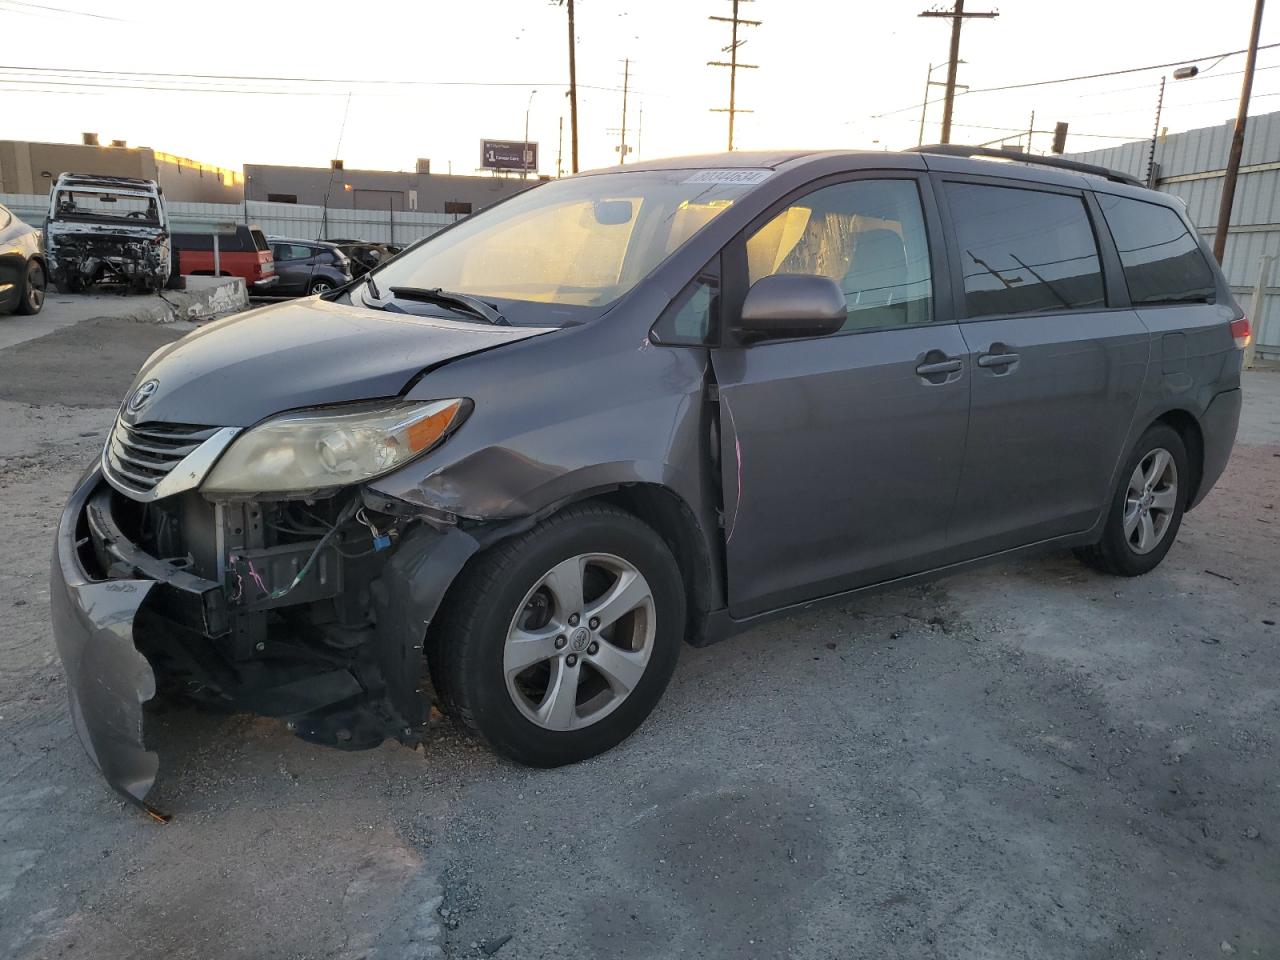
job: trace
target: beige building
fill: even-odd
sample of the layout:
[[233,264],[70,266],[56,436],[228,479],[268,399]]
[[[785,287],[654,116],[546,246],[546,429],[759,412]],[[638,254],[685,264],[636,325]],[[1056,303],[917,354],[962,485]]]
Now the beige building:
[[[119,140],[108,146],[91,143],[74,144],[0,140],[0,193],[39,195],[48,193],[52,183],[64,172],[109,176],[125,176],[158,181],[168,200],[219,203],[240,203],[244,198],[243,173],[160,152],[148,147],[129,147]],[[85,135],[86,140],[96,140],[96,136]]]

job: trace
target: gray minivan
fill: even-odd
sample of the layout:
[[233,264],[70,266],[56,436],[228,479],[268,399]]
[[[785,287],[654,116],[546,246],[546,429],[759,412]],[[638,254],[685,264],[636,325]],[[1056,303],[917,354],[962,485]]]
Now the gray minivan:
[[163,692],[219,707],[284,717],[301,737],[346,748],[421,740],[429,688],[448,712],[502,754],[531,765],[562,765],[610,749],[638,727],[664,692],[682,642],[708,643],[799,607],[1043,548],[1073,547],[1089,565],[1125,577],[1150,572],[1172,546],[1184,511],[1200,503],[1228,462],[1240,409],[1239,373],[1249,327],[1179,203],[1102,168],[956,148],[903,153],[745,153],[641,163],[545,183],[463,220],[334,292],[217,321],[152,355],[129,390],[101,457],[76,486],[56,532],[52,613],[77,727],[91,755],[117,790],[142,803],[159,765],[144,743],[144,702]]

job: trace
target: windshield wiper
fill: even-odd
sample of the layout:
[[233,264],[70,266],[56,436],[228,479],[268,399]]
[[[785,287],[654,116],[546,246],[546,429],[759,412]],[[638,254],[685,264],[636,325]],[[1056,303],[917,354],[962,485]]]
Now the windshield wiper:
[[391,287],[390,292],[394,298],[418,301],[435,304],[473,315],[495,325],[510,325],[509,321],[493,306],[479,299],[466,294],[447,291],[440,288]]

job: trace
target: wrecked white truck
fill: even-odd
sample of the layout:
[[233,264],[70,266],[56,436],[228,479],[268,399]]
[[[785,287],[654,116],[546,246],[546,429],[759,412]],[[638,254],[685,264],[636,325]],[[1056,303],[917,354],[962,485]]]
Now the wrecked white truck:
[[51,279],[60,293],[78,293],[95,284],[108,284],[136,292],[155,292],[165,287],[171,271],[171,247],[167,213],[161,188],[152,180],[64,173],[59,176],[50,194],[50,208],[45,227],[46,250]]

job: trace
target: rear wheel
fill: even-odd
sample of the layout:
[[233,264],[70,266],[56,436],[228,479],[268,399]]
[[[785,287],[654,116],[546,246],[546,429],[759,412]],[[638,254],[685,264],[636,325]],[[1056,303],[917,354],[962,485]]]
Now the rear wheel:
[[1165,557],[1177,535],[1187,499],[1189,473],[1185,446],[1178,432],[1164,424],[1155,424],[1143,434],[1121,472],[1102,537],[1098,543],[1076,551],[1078,557],[1087,564],[1104,572],[1122,576],[1139,576],[1155,568]]
[[685,627],[685,596],[677,565],[663,540],[633,516],[606,505],[575,506],[479,557],[454,586],[433,632],[432,675],[446,709],[500,754],[532,766],[556,766],[585,759],[609,749],[630,735],[652,711],[672,675]]
[[30,260],[27,265],[23,287],[17,309],[18,313],[26,315],[35,315],[41,311],[46,295],[47,277],[42,264],[36,260]]
[[309,293],[313,295],[326,293],[334,288],[332,283],[327,280],[321,279],[312,281],[309,288]]

